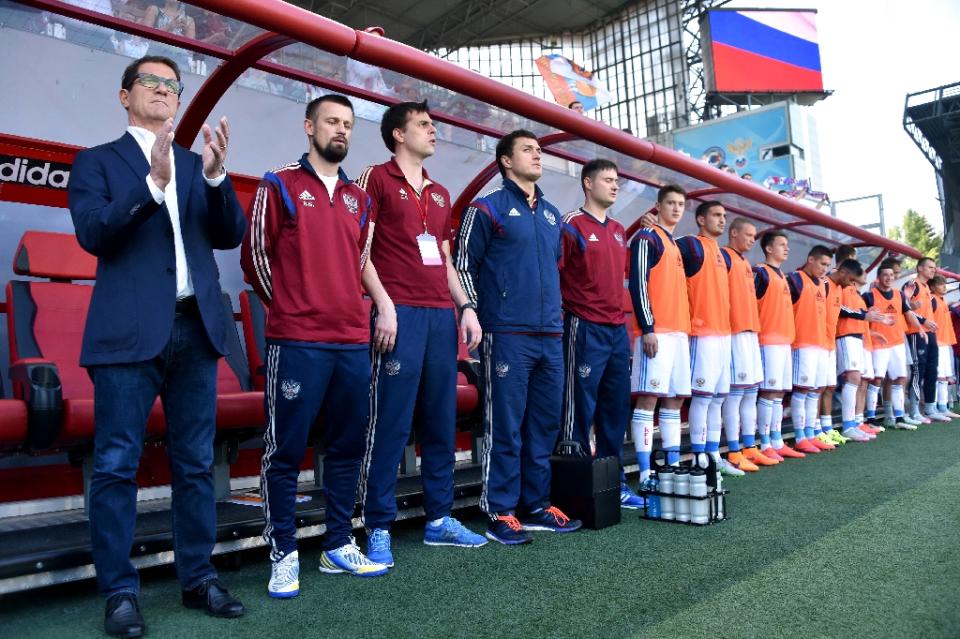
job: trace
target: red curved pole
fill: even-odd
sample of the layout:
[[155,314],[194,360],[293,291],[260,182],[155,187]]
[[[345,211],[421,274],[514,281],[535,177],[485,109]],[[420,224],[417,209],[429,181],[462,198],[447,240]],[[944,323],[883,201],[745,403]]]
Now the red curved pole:
[[219,66],[208,76],[185,111],[176,130],[175,141],[182,146],[189,148],[198,135],[203,124],[221,98],[236,80],[255,62],[275,51],[294,42],[290,37],[268,32],[256,36],[238,49],[234,55]]
[[868,273],[878,266],[881,261],[885,258],[888,253],[888,249],[882,249],[878,255],[864,271]]
[[459,229],[460,214],[476,196],[479,192],[499,171],[496,160],[494,160],[483,168],[474,178],[462,191],[453,205],[451,223],[454,229]]

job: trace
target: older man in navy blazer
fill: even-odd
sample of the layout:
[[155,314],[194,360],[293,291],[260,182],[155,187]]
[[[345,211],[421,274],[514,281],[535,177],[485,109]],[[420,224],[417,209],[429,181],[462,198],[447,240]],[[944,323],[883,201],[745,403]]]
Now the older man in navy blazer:
[[210,557],[215,541],[216,516],[212,472],[218,359],[228,351],[226,332],[233,322],[224,311],[213,249],[237,248],[245,233],[245,218],[224,167],[230,133],[224,117],[214,131],[204,124],[202,156],[173,144],[173,118],[179,106],[182,86],[177,65],[165,57],[149,56],[133,62],[124,72],[119,98],[128,115],[128,131],[116,141],[77,153],[69,185],[70,208],[80,245],[98,258],[97,278],[86,323],[80,364],[87,367],[95,388],[95,447],[89,511],[92,549],[100,590],[107,597],[105,631],[116,636],[140,636],[146,628],[138,604],[139,579],[129,557],[135,528],[137,491],[136,476],[147,419],[158,395],[163,403],[167,425],[167,440],[172,476],[172,509],[175,561],[185,606],[205,609],[214,616],[237,617],[245,608],[220,585]]

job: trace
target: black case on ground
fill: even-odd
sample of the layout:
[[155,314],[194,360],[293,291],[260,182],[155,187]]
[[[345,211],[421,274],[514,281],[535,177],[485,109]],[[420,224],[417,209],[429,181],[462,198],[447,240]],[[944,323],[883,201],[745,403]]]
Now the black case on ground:
[[621,519],[619,491],[619,460],[615,457],[595,458],[584,451],[577,441],[560,441],[550,459],[552,471],[551,502],[572,519],[580,519],[587,528],[600,529],[620,523]]

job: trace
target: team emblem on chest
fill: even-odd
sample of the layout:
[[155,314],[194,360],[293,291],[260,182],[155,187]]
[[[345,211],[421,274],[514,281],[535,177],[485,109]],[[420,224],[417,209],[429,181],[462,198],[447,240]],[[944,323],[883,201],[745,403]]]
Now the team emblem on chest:
[[342,200],[344,204],[347,208],[351,215],[356,215],[358,212],[358,202],[357,198],[345,192],[342,196]]
[[614,239],[622,246],[624,242],[624,240],[623,235],[619,232],[621,231],[616,231],[614,234]]
[[399,193],[401,200],[408,200],[409,198],[408,194],[405,189],[406,188],[400,187],[399,192]]
[[438,207],[442,208],[446,205],[445,198],[440,193],[432,192],[431,197]]
[[556,225],[556,218],[553,213],[547,210],[544,211],[544,216],[547,221],[552,225]]

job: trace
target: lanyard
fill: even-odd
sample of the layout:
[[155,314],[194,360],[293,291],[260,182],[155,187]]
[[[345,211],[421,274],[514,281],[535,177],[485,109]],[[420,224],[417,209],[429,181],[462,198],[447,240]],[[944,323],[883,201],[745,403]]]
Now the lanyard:
[[[423,226],[425,235],[428,233],[427,224],[427,211],[421,201],[416,189],[410,184],[408,180],[405,180],[413,195],[413,199],[416,204]],[[424,183],[421,193],[424,195],[427,187],[427,183]]]

